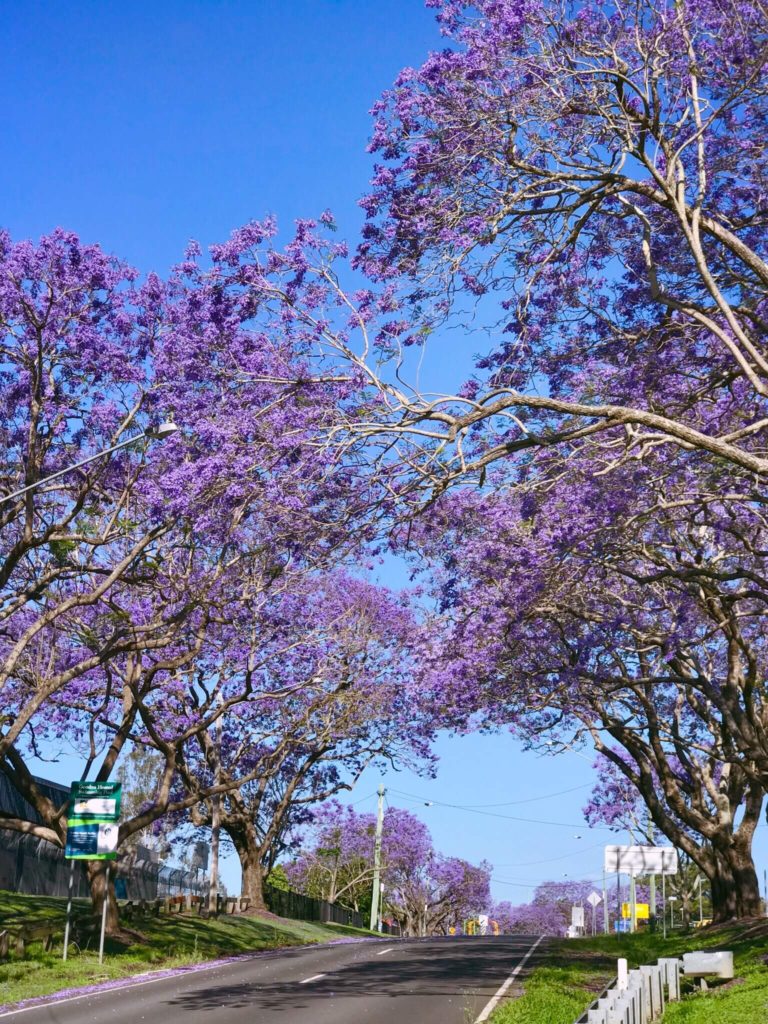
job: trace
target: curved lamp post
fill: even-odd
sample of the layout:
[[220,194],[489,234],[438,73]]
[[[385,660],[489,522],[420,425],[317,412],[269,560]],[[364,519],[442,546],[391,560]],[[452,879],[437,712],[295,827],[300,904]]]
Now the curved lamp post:
[[145,439],[154,440],[163,440],[178,430],[177,424],[167,420],[154,428],[149,428],[141,433],[118,443],[57,472],[4,496],[0,497],[0,506],[28,492],[36,489],[102,457]]

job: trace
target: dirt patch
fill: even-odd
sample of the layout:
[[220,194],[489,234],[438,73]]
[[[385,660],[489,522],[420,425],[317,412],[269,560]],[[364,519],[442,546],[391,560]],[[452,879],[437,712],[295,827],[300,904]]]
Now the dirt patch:
[[745,931],[740,934],[739,940],[764,938],[768,939],[768,919],[760,918],[753,921]]
[[731,931],[736,925],[745,929],[739,932],[738,940],[768,938],[768,918],[753,918],[751,919],[741,919],[707,926],[696,932],[709,936]]
[[745,978],[735,978],[730,980],[729,980],[720,985],[710,987],[718,991],[726,990],[745,984]]
[[267,920],[271,922],[276,922],[283,923],[288,925],[297,923],[289,919],[283,918],[265,909],[253,908],[249,908],[246,910],[238,913],[235,917],[247,917]]

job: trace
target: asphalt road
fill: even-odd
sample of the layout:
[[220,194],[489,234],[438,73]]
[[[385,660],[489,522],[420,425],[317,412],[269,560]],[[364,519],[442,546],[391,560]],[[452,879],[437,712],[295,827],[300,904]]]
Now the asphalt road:
[[[282,951],[158,980],[145,979],[118,990],[60,999],[44,1005],[0,1015],[3,1024],[133,1024],[215,1024],[244,1024],[472,1024],[537,940],[529,937],[478,937],[370,942]],[[519,974],[520,978],[546,956],[544,941],[532,953]]]

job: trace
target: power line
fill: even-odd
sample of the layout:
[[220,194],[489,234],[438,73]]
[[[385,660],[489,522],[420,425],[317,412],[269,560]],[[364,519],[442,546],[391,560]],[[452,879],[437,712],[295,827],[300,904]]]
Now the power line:
[[[518,800],[494,803],[469,805],[459,805],[464,809],[479,809],[510,806],[524,804],[552,798],[559,796],[569,794],[584,789],[593,787],[594,783],[590,782],[573,787],[535,797],[531,797]],[[392,792],[426,802],[438,803],[438,801],[429,801],[425,796],[424,798],[393,789]],[[445,805],[448,806],[460,806],[458,805]]]
[[363,802],[377,795],[375,790],[366,796],[362,797],[357,800],[346,805],[351,807]]
[[505,815],[495,812],[481,810],[475,807],[448,803],[437,800],[429,800],[396,790],[391,788],[390,792],[397,795],[420,803],[429,804],[461,810],[471,813],[519,822],[580,829],[595,831],[613,831],[609,828],[586,825],[582,822],[577,824],[538,819],[532,819],[516,816]]
[[535,861],[496,865],[494,866],[505,868],[509,867],[514,868],[554,862],[571,858],[578,855],[579,852],[586,852],[604,846],[602,842],[585,847],[581,847],[578,851],[551,858],[535,860]]
[[598,880],[574,877],[565,879],[547,879],[540,881],[528,883],[516,882],[509,880],[505,880],[492,877],[490,880],[496,883],[514,887],[531,888],[537,888],[544,885],[551,884],[565,884],[572,883],[587,884],[596,887],[602,886],[602,879],[596,879]]

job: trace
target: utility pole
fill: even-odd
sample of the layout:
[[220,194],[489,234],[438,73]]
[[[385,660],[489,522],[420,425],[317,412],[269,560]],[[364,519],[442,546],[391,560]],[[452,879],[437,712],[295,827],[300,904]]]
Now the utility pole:
[[637,929],[636,891],[636,878],[633,870],[630,876],[630,932],[635,933]]
[[[211,799],[211,848],[209,902],[208,906],[209,914],[218,914],[219,853],[220,823],[220,796],[217,792]],[[216,736],[214,744],[215,770],[215,785],[219,785],[221,781],[222,716],[220,714],[215,724]]]
[[[650,906],[649,911],[651,931],[655,931],[656,927],[657,906],[656,885],[656,875],[651,873],[650,880]],[[647,837],[649,845],[654,846],[655,842],[653,823],[649,818],[648,822]]]
[[700,927],[703,923],[703,896],[702,889],[703,877],[699,873],[698,878],[698,885],[699,907],[699,919]]
[[373,885],[370,921],[370,930],[378,930],[380,917],[379,909],[380,901],[380,887],[381,851],[382,840],[384,805],[385,787],[381,783],[378,788],[378,802],[377,819],[375,835]]

